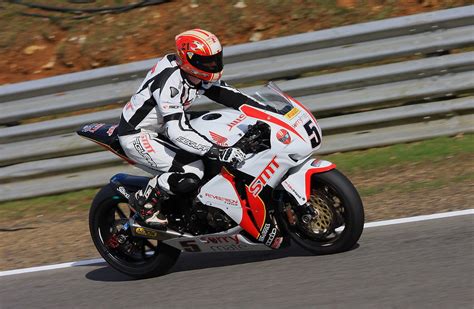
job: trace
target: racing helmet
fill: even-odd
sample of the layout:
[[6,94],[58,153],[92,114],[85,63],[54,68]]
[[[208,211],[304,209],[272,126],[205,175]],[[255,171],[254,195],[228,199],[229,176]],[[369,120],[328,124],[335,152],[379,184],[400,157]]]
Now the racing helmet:
[[223,70],[223,66],[222,47],[217,37],[208,31],[196,28],[196,29],[189,30],[177,35],[175,38],[177,53],[177,61],[180,68],[187,73],[206,82],[215,82],[221,78]]

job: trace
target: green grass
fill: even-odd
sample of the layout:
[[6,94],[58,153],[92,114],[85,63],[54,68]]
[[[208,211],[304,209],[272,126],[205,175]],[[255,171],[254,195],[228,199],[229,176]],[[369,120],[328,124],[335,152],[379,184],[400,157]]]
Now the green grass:
[[474,135],[466,135],[455,138],[443,137],[408,144],[399,144],[391,146],[360,151],[328,155],[321,157],[337,164],[338,168],[346,172],[351,172],[366,171],[388,167],[398,164],[428,162],[434,163],[442,161],[452,156],[470,153],[474,153]]
[[[407,144],[401,144],[380,148],[330,155],[323,158],[335,163],[344,173],[355,173],[382,170],[397,164],[405,164],[427,162],[431,165],[457,155],[474,154],[474,135],[467,135],[454,138],[445,137]],[[75,192],[29,199],[19,201],[0,203],[0,219],[17,219],[32,214],[39,215],[43,214],[58,215],[66,213],[83,212],[88,209],[97,189],[88,189]],[[362,196],[367,196],[393,190],[400,192],[413,191],[421,189],[436,189],[449,184],[474,180],[474,174],[470,172],[447,179],[440,174],[440,178],[406,183],[384,183],[376,186],[359,188]]]
[[434,190],[439,189],[448,185],[470,181],[470,182],[474,182],[474,173],[471,172],[450,178],[441,178],[432,180],[414,181],[409,182],[405,183],[385,183],[380,185],[367,187],[359,187],[358,190],[361,196],[365,196],[365,197],[389,191],[396,192],[404,193],[408,192],[412,192],[425,189]]
[[56,195],[46,196],[10,202],[0,203],[0,222],[4,219],[19,219],[23,217],[30,216],[32,211],[36,215],[47,214],[53,216],[65,213],[84,212],[90,207],[90,204],[98,189],[87,189],[83,190]]

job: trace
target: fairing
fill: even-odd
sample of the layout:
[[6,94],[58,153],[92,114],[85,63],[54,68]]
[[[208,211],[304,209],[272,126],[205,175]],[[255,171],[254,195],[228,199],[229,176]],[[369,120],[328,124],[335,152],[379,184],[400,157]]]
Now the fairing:
[[[311,185],[311,175],[332,169],[336,166],[330,162],[309,159],[321,142],[321,130],[315,118],[303,105],[280,90],[274,84],[270,84],[265,91],[270,91],[272,95],[264,94],[254,96],[262,103],[273,107],[273,112],[250,105],[242,105],[239,111],[226,109],[209,112],[189,121],[192,127],[213,142],[223,147],[230,147],[236,144],[257,121],[266,123],[270,130],[269,142],[271,147],[266,150],[247,154],[245,160],[231,171],[223,168],[221,173],[212,178],[200,188],[197,198],[204,205],[221,209],[244,230],[256,240],[271,248],[279,248],[283,239],[276,222],[271,213],[274,208],[272,197],[272,191],[280,185],[301,204],[307,202]],[[210,234],[192,238],[192,243],[188,242],[190,235],[179,234],[177,239],[166,240],[169,244],[184,250],[194,248],[201,250],[224,250],[224,247],[216,247],[214,241],[225,243],[234,241],[235,245],[244,244],[246,240],[229,231],[214,239]],[[227,247],[230,251],[242,248],[251,246],[247,243],[245,246]]]
[[307,161],[300,165],[289,170],[286,178],[281,184],[286,191],[301,205],[305,204],[308,200],[310,195],[311,189],[311,176],[318,173],[322,173],[336,168],[336,165],[328,161],[322,160],[312,159],[308,159]]
[[216,144],[225,147],[229,147],[235,144],[244,135],[247,130],[248,126],[256,123],[256,120],[248,117],[244,114],[238,111],[228,109],[224,110],[218,110],[207,113],[190,121],[191,126],[201,134]]

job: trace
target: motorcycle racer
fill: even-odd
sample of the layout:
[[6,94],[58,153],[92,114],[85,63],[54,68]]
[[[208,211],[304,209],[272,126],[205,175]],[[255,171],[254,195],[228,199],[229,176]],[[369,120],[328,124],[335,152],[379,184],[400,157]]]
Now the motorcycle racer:
[[237,109],[244,104],[262,107],[260,103],[220,80],[223,70],[222,47],[217,37],[210,32],[200,29],[193,29],[175,36],[176,54],[165,55],[149,72],[137,91],[123,109],[118,129],[119,141],[126,155],[143,169],[155,175],[144,189],[138,191],[130,200],[130,205],[145,223],[151,226],[165,226],[167,222],[166,218],[160,214],[159,207],[160,201],[167,198],[169,194],[186,194],[196,190],[204,174],[204,167],[200,157],[205,156],[224,162],[241,162],[244,158],[244,153],[238,148],[218,146],[192,128],[186,115],[186,111],[197,97],[204,95],[210,99],[231,108]]

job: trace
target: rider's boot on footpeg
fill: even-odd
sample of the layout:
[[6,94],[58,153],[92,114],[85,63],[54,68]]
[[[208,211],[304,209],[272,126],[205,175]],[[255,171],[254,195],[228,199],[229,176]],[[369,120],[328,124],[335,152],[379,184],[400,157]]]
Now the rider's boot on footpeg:
[[161,201],[168,199],[168,195],[162,190],[158,187],[157,182],[157,177],[152,178],[146,188],[138,191],[130,197],[129,202],[131,208],[135,210],[139,217],[140,221],[141,221],[148,226],[154,228],[165,228],[168,223],[168,221],[164,215],[160,212],[161,206]]

